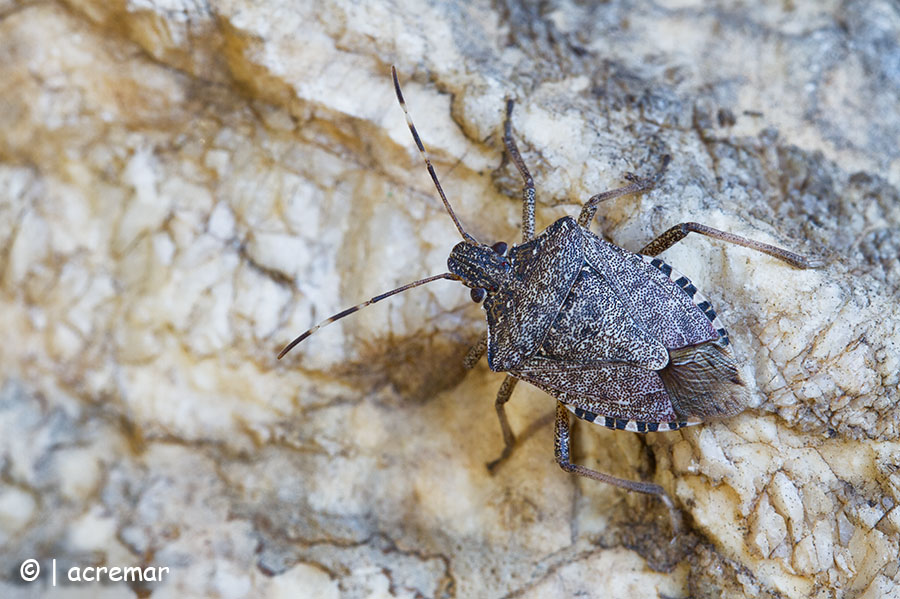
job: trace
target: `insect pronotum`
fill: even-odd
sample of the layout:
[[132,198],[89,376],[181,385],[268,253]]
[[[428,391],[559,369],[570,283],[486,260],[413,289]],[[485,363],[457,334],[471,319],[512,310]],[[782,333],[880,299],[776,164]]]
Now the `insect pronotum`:
[[390,296],[443,278],[458,281],[470,288],[473,301],[483,302],[489,328],[464,359],[470,369],[486,352],[490,369],[507,374],[494,401],[505,445],[501,455],[487,466],[492,471],[509,456],[516,441],[504,408],[520,378],[556,397],[555,458],[564,470],[623,488],[660,497],[669,510],[676,537],[680,528],[680,513],[661,485],[627,480],[571,463],[569,411],[577,417],[615,429],[644,433],[677,429],[743,411],[747,398],[727,333],[711,305],[686,277],[656,256],[693,232],[760,251],[798,268],[813,268],[823,264],[786,250],[691,222],[676,225],[646,245],[639,253],[631,253],[598,237],[589,228],[599,202],[652,189],[670,160],[666,155],[657,175],[642,179],[626,174],[631,184],[592,196],[583,206],[577,221],[565,216],[534,237],[535,186],[511,133],[512,100],[507,100],[503,139],[507,151],[523,178],[522,243],[508,248],[507,243],[482,244],[465,231],[447,199],[405,104],[395,67],[391,67],[394,89],[411,133],[446,210],[463,239],[450,252],[447,272],[409,283],[333,315],[295,338],[278,355],[279,359],[320,328]]

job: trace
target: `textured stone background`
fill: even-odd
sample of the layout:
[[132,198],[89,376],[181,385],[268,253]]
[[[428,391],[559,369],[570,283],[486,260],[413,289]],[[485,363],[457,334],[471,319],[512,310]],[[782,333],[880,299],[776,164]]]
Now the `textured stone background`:
[[[898,442],[900,153],[900,14],[896,3],[874,0],[744,3],[662,0],[650,6],[631,2],[453,3],[129,2],[0,2],[0,416],[0,595],[88,597],[880,597],[900,594],[900,446]],[[457,235],[439,203],[394,99],[388,74],[396,63],[413,116],[463,223],[480,240],[517,240],[520,181],[500,157],[504,97],[516,97],[515,134],[538,187],[539,230],[597,191],[621,185],[623,172],[652,173],[665,152],[675,159],[657,190],[602,206],[594,229],[632,250],[679,221],[693,220],[833,260],[823,271],[800,272],[742,248],[691,237],[664,255],[705,291],[727,323],[753,391],[754,408],[728,421],[647,437],[576,424],[578,463],[665,485],[686,515],[689,533],[671,548],[665,511],[656,501],[567,476],[552,461],[551,399],[521,384],[509,408],[514,429],[528,432],[510,461],[492,478],[483,468],[502,447],[492,403],[501,378],[482,364],[466,375],[460,360],[485,325],[463,287],[444,280],[384,302],[324,330],[280,363],[273,355],[292,336],[339,309],[412,279],[440,272]],[[72,565],[167,565],[173,572],[162,584],[45,586],[51,558]],[[32,556],[45,564],[40,582],[22,584],[18,564]]]

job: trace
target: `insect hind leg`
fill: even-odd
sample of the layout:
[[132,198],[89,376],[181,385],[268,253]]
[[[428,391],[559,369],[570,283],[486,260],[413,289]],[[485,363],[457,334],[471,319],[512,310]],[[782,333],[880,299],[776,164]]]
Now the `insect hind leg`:
[[673,541],[680,535],[682,518],[680,512],[670,497],[661,486],[651,483],[623,479],[587,468],[570,462],[570,447],[571,433],[568,415],[568,411],[562,402],[557,402],[555,434],[555,453],[556,461],[563,470],[615,486],[627,490],[656,496],[665,504],[669,511],[674,536]]
[[746,238],[730,233],[722,231],[694,222],[685,222],[672,227],[646,245],[639,253],[648,256],[655,256],[676,244],[692,232],[759,251],[787,263],[796,268],[803,269],[819,268],[826,263],[821,260],[806,257],[779,247]]

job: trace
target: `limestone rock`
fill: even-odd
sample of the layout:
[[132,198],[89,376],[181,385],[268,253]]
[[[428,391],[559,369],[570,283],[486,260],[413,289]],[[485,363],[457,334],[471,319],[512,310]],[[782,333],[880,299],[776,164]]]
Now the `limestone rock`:
[[[88,566],[171,568],[162,581],[69,584],[85,596],[358,597],[880,597],[900,593],[900,442],[900,307],[900,193],[900,13],[887,0],[743,5],[690,1],[578,3],[260,2],[0,2],[0,321],[6,337],[0,348],[0,595],[42,596],[55,558],[59,575]],[[601,205],[594,229],[632,251],[677,222],[696,221],[830,260],[824,269],[800,272],[753,251],[691,236],[664,255],[701,288],[727,323],[753,397],[752,409],[733,419],[647,437],[576,423],[578,463],[622,476],[664,484],[686,515],[690,531],[671,549],[665,510],[657,502],[564,474],[553,462],[550,397],[520,384],[507,410],[522,442],[493,478],[483,466],[502,449],[492,401],[502,378],[482,365],[466,374],[461,359],[484,328],[482,312],[458,283],[437,282],[389,299],[324,329],[279,363],[274,354],[290,338],[334,312],[411,280],[440,272],[458,235],[437,197],[393,96],[388,65],[397,65],[411,112],[459,219],[477,239],[518,241],[521,180],[501,155],[504,100],[515,98],[514,133],[537,184],[539,231],[595,193],[622,184],[625,171],[649,176],[667,153],[673,162],[656,190]],[[42,565],[39,582],[22,583],[19,566],[30,557]]]

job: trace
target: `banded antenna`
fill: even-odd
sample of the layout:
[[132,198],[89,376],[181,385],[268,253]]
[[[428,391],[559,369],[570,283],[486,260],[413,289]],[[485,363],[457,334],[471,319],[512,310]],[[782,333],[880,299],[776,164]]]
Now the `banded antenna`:
[[459,280],[458,276],[451,273],[443,273],[415,281],[379,295],[353,307],[344,310],[330,317],[303,333],[297,337],[281,350],[277,357],[279,360],[297,345],[321,328],[372,304],[409,289],[441,279]]
[[409,113],[401,91],[396,68],[392,65],[391,70],[394,87],[397,98],[400,105],[403,110],[409,129],[426,165],[428,171],[447,211],[464,240],[470,243],[475,244],[479,243],[474,238],[465,231],[454,212],[440,184],[434,169]]
[[[298,336],[282,349],[277,356],[279,360],[297,345],[316,332],[321,328],[372,304],[412,288],[420,286],[440,279],[461,280],[457,275],[448,272],[415,281],[381,294],[355,306],[351,307],[331,316]],[[441,186],[430,159],[419,136],[408,110],[401,91],[396,68],[392,64],[391,71],[395,92],[399,103],[404,112],[407,123],[417,147],[421,154],[430,175],[447,211],[465,242],[475,244],[479,243],[465,231],[453,210]]]

